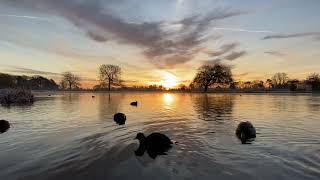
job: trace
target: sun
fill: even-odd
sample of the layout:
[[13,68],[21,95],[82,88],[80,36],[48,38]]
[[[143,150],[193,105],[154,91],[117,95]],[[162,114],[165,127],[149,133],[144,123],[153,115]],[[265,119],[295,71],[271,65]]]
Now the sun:
[[178,81],[176,76],[169,72],[163,72],[163,74],[162,72],[163,76],[162,80],[158,83],[167,89],[173,88],[173,87],[177,86],[177,83]]

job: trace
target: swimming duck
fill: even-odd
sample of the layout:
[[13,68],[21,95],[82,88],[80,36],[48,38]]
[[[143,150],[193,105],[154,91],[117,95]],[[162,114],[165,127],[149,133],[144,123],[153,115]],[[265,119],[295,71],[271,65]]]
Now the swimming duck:
[[238,126],[236,130],[236,134],[239,139],[241,140],[242,144],[244,144],[248,142],[253,141],[256,137],[256,131],[254,127],[251,122],[247,121],[245,122],[241,122]]
[[167,151],[171,148],[173,143],[166,135],[159,133],[153,133],[146,137],[143,133],[138,133],[135,139],[138,139],[140,143],[139,147],[135,152],[135,154],[138,156],[142,156],[146,150],[148,154],[152,159],[154,159],[159,155],[167,155],[166,152]]
[[7,131],[10,127],[10,123],[8,121],[4,120],[0,120],[0,133],[3,133]]
[[126,120],[126,115],[122,113],[116,113],[114,116],[114,121],[119,125],[124,125]]
[[134,106],[138,106],[138,102],[136,100],[135,102],[131,102],[130,105]]

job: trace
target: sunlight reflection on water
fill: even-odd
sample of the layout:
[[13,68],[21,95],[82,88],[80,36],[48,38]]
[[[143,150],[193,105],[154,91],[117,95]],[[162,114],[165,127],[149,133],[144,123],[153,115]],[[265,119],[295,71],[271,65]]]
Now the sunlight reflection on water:
[[[169,93],[59,93],[50,97],[38,96],[35,105],[28,107],[0,107],[0,119],[8,119],[12,124],[12,128],[7,132],[0,135],[0,179],[40,179],[181,179],[305,179],[319,179],[320,173],[320,130],[320,96],[316,95],[264,94],[248,94],[240,96],[236,94],[207,94]],[[133,152],[138,146],[137,142],[133,139],[139,131],[148,134],[155,132],[162,132],[178,142],[169,152],[167,156],[160,156],[153,160],[147,156],[136,157]],[[249,145],[242,145],[234,134],[238,122],[250,120],[255,126],[258,132],[256,141]],[[128,116],[125,126],[118,126],[113,120],[113,113],[122,112]],[[139,101],[138,107],[130,106],[131,101]]]

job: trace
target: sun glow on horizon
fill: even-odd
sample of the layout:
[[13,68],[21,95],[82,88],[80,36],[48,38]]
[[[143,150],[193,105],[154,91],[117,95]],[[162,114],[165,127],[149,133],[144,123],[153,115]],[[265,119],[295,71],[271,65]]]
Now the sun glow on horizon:
[[160,80],[159,84],[168,89],[177,86],[178,82],[178,80],[176,76],[169,72],[163,72],[163,77],[161,81]]

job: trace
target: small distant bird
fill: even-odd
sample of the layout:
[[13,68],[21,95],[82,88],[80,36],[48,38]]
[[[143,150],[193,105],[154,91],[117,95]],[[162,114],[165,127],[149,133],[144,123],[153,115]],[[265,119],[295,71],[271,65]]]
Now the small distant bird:
[[126,121],[126,115],[122,113],[116,113],[114,116],[114,121],[119,125],[124,125]]
[[95,96],[92,96],[92,98],[95,98]]
[[138,102],[136,100],[135,102],[131,102],[130,105],[134,106],[138,106]]
[[173,143],[166,135],[159,133],[153,133],[146,137],[143,133],[138,133],[135,139],[138,139],[140,143],[139,147],[135,152],[135,154],[138,156],[142,156],[146,150],[148,154],[152,159],[154,159],[159,155],[167,155],[166,152],[167,151],[171,148]]
[[256,131],[254,127],[251,122],[247,121],[245,122],[241,122],[238,126],[236,130],[236,134],[239,139],[241,140],[242,144],[246,144],[245,143],[253,141],[256,137]]
[[51,94],[48,94],[48,96],[51,96]]
[[10,123],[8,121],[4,120],[0,120],[0,133],[3,133],[7,131],[10,127]]

